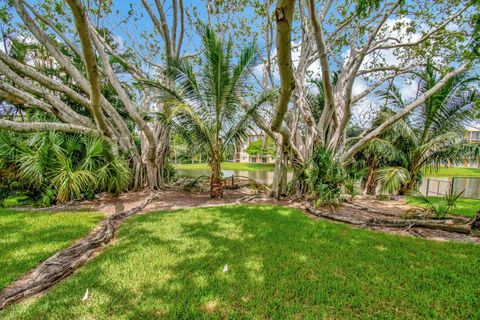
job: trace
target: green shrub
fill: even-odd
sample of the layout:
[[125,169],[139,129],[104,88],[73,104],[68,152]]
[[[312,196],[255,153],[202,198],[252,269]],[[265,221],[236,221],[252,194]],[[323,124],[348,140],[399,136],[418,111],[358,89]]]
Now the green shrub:
[[[39,205],[44,206],[52,205],[55,201],[64,202],[79,199],[83,197],[92,198],[95,192],[106,191],[116,193],[126,190],[131,181],[131,173],[127,161],[114,153],[110,145],[99,137],[94,135],[81,135],[51,132],[45,132],[30,134],[22,134],[6,132],[0,132],[0,162],[9,166],[14,173],[14,180],[32,193],[40,195],[38,199]],[[16,189],[10,184],[6,186],[3,178],[0,187],[12,191]]]
[[436,200],[432,200],[426,196],[422,195],[421,193],[417,193],[417,196],[420,203],[425,205],[427,209],[434,217],[438,219],[442,219],[454,209],[458,200],[464,192],[464,190],[460,192],[455,192],[451,190],[441,198]]

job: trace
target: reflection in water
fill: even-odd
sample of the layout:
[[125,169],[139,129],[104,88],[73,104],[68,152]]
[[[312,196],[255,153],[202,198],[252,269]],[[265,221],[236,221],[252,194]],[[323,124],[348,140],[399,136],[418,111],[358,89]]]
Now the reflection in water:
[[[465,190],[463,197],[470,198],[480,198],[480,178],[444,177],[436,177],[434,178],[425,178],[419,188],[420,193],[426,195],[428,189],[428,195],[435,196],[441,196],[446,194],[452,187],[453,182],[453,191],[458,192]],[[240,176],[247,177],[264,184],[271,185],[273,181],[274,171],[252,171],[230,170],[222,170],[223,177]],[[183,177],[196,178],[203,175],[209,176],[211,170],[207,169],[179,169],[179,175]],[[290,171],[287,176],[289,180],[293,177]]]
[[[225,178],[233,176],[241,176],[250,178],[258,182],[269,185],[273,182],[274,171],[253,171],[231,170],[222,170],[223,176]],[[180,176],[183,177],[196,178],[203,175],[209,176],[211,170],[207,169],[179,169],[178,171]],[[288,179],[291,179],[293,173],[289,172],[288,175]]]

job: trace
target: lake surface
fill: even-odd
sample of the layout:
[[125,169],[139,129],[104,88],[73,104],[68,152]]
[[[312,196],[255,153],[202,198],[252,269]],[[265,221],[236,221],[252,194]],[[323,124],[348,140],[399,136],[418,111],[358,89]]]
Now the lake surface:
[[[425,195],[438,196],[445,195],[452,187],[455,192],[459,192],[465,190],[463,197],[480,199],[480,178],[448,177],[439,177],[429,178],[425,177],[419,188],[420,192]],[[258,171],[236,170],[222,170],[223,177],[240,176],[247,177],[264,184],[270,185],[273,181],[274,171]],[[196,178],[203,175],[208,177],[211,171],[208,169],[178,169],[179,175],[183,177]],[[290,171],[287,176],[289,180],[293,177]]]
[[[247,177],[263,184],[267,184],[268,185],[272,184],[274,175],[274,171],[260,171],[238,170],[222,170],[223,177],[226,178],[233,176],[238,176]],[[179,174],[181,177],[196,178],[203,175],[208,177],[210,174],[210,169],[178,169]],[[292,173],[290,172],[287,174],[289,181],[292,177]]]

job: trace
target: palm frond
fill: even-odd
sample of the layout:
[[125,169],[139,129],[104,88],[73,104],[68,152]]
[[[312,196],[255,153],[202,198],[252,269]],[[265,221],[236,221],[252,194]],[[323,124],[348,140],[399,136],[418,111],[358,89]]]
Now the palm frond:
[[177,132],[178,132],[188,141],[194,144],[204,144],[210,146],[214,145],[213,136],[212,138],[213,133],[208,126],[204,120],[197,114],[193,108],[185,104],[177,104],[176,108],[172,111],[178,124],[175,127]]
[[262,92],[238,121],[237,124],[229,129],[223,138],[223,143],[225,147],[231,144],[238,144],[245,140],[247,133],[248,129],[250,129],[250,125],[252,118],[263,104],[271,102],[276,98],[278,94],[276,90],[267,90]]
[[390,194],[397,191],[410,180],[410,173],[407,168],[399,167],[386,167],[388,168],[383,168],[378,171],[378,180],[380,184],[382,192],[386,192]]

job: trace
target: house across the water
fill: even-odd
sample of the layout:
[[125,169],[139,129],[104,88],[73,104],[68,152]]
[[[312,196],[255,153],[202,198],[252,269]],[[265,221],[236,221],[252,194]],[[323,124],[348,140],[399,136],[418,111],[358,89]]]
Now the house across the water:
[[244,141],[237,147],[237,151],[233,160],[233,162],[250,163],[274,163],[275,161],[274,156],[268,154],[262,155],[251,155],[247,153],[247,149],[250,143],[260,140],[263,140],[265,136],[263,134],[255,133],[249,133],[248,138]]

